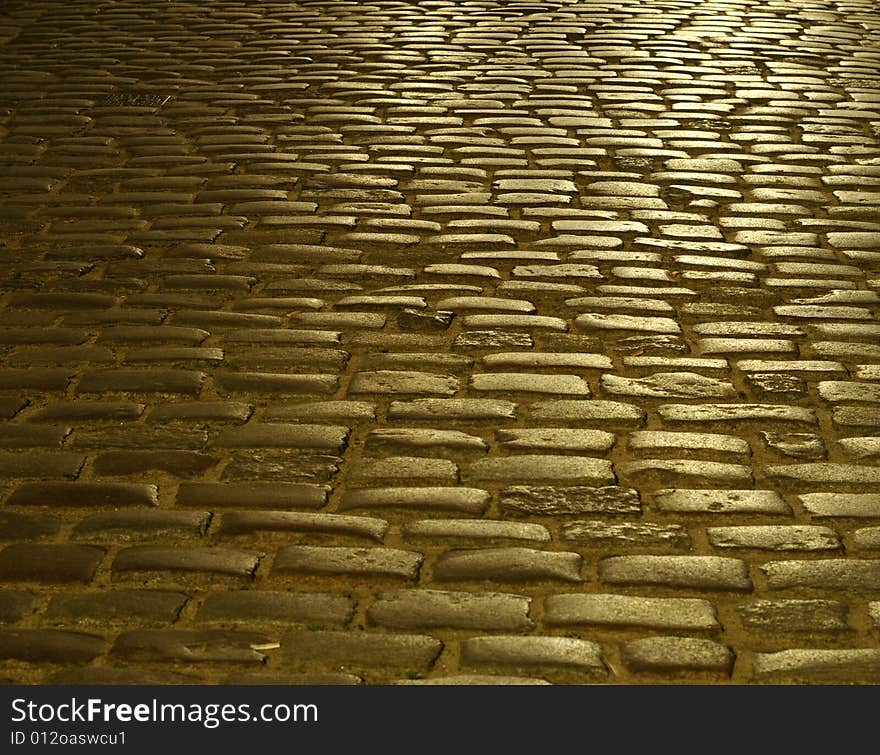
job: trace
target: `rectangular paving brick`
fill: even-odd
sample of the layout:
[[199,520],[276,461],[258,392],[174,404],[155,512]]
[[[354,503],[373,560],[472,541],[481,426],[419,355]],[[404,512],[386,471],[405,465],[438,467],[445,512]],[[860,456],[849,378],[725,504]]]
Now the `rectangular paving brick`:
[[144,404],[132,402],[110,401],[96,401],[78,400],[74,402],[62,402],[50,403],[45,406],[35,409],[27,414],[26,419],[31,422],[75,422],[95,420],[133,420],[141,416],[145,408]]
[[376,547],[365,548],[293,545],[278,550],[272,568],[272,575],[298,574],[332,575],[340,577],[379,579],[391,579],[416,580],[424,557],[421,553],[396,549]]
[[691,489],[661,489],[654,493],[655,504],[659,510],[668,512],[707,513],[727,513],[731,514],[744,513],[775,515],[791,515],[791,509],[774,490],[713,490]]
[[389,419],[426,420],[438,420],[438,421],[511,419],[515,417],[516,405],[509,401],[490,399],[416,399],[408,402],[400,401],[391,402],[388,412]]
[[880,678],[880,651],[872,648],[810,649],[795,648],[769,653],[756,653],[753,662],[753,674],[756,681],[777,682],[781,681],[814,683],[837,684],[859,682],[876,684]]
[[812,517],[819,518],[849,517],[856,518],[880,518],[880,493],[854,493],[831,492],[827,493],[807,493],[797,497],[806,510]]
[[147,422],[167,422],[180,421],[203,422],[224,422],[243,423],[249,419],[253,411],[251,405],[242,402],[224,401],[200,401],[196,402],[180,402],[164,403],[153,407],[147,417]]
[[370,622],[381,626],[397,628],[436,628],[440,627],[508,631],[521,631],[531,629],[534,625],[528,615],[530,598],[516,594],[484,592],[457,592],[412,589],[380,593],[368,610],[367,617]]
[[237,577],[249,579],[253,576],[259,562],[258,553],[219,547],[187,546],[165,546],[139,545],[124,548],[119,551],[112,564],[113,577],[129,572],[186,572],[194,574],[202,574]]
[[549,596],[545,600],[545,610],[544,621],[550,626],[576,626],[643,627],[662,630],[712,630],[720,627],[714,607],[708,600],[688,598],[662,598],[609,594],[562,594]]
[[48,583],[90,582],[105,554],[104,548],[92,546],[67,544],[44,544],[14,543],[0,551],[0,579],[12,582],[17,581],[28,581]]
[[86,371],[81,376],[77,385],[77,393],[94,393],[127,392],[199,394],[206,376],[204,372],[189,370],[116,370]]
[[367,539],[382,542],[389,528],[388,522],[383,519],[364,516],[350,516],[335,514],[320,514],[279,511],[235,511],[223,513],[218,534],[225,536],[248,535],[264,532],[314,533]]
[[33,453],[25,453],[0,453],[0,478],[76,478],[85,462],[85,456],[78,454],[65,452]]
[[729,647],[708,639],[676,637],[651,637],[634,640],[624,643],[621,649],[621,657],[625,667],[634,672],[658,673],[671,672],[710,672],[729,676],[733,666],[734,656]]
[[615,556],[603,559],[599,565],[600,579],[607,584],[618,585],[646,585],[712,590],[750,591],[752,586],[746,562],[739,559],[709,556],[647,556]]
[[463,470],[463,478],[478,481],[544,481],[577,482],[599,485],[613,485],[616,481],[611,462],[603,459],[575,456],[528,454],[482,459],[471,464]]
[[766,576],[769,589],[776,590],[795,588],[806,588],[818,590],[837,590],[847,593],[873,592],[880,590],[880,559],[860,559],[830,558],[832,559],[808,560],[770,561],[760,567]]
[[104,653],[106,647],[104,638],[94,634],[51,629],[29,629],[0,629],[0,658],[35,663],[76,664],[87,663]]
[[580,573],[582,558],[579,554],[571,552],[544,551],[520,547],[502,547],[498,548],[458,549],[442,553],[434,563],[432,574],[434,580],[442,582],[450,581],[489,580],[496,582],[543,581],[547,580],[575,582],[583,581]]
[[71,427],[63,425],[7,425],[0,427],[0,447],[13,448],[60,447],[71,431]]
[[7,500],[7,505],[14,506],[86,507],[158,506],[158,490],[156,485],[133,483],[104,483],[59,481],[57,482],[37,482],[23,483],[14,490]]
[[249,624],[263,622],[293,622],[345,625],[354,611],[354,601],[349,597],[327,593],[300,593],[266,590],[237,590],[224,592],[211,592],[205,598],[196,615],[196,620],[204,622],[240,622]]
[[344,491],[339,504],[339,511],[358,509],[412,509],[424,511],[453,511],[477,515],[483,514],[489,506],[490,492],[478,488],[460,487],[388,487],[377,488],[352,489]]
[[220,392],[233,393],[311,394],[332,394],[337,390],[338,379],[335,375],[323,374],[298,374],[255,372],[216,372],[213,376],[214,381]]
[[750,549],[774,551],[824,551],[841,549],[842,544],[837,534],[831,529],[827,527],[796,525],[771,525],[753,526],[744,525],[729,527],[711,527],[707,529],[710,544],[716,549]]
[[152,509],[127,509],[106,511],[90,514],[79,521],[73,528],[74,537],[91,540],[104,540],[113,541],[121,539],[128,541],[160,539],[167,538],[176,542],[182,539],[202,538],[207,530],[211,514],[204,511],[187,511],[150,508]]
[[299,424],[287,423],[262,423],[252,422],[245,425],[221,431],[214,440],[211,445],[221,448],[290,448],[324,450],[339,453],[346,445],[350,428],[334,425]]
[[141,589],[117,590],[110,591],[63,592],[53,595],[46,610],[46,617],[55,621],[90,621],[111,622],[116,621],[168,623],[174,622],[189,598],[186,594],[174,591]]
[[65,368],[30,368],[26,369],[0,369],[0,390],[17,390],[64,391],[75,375],[75,371]]
[[265,645],[269,639],[264,633],[225,630],[163,629],[137,629],[124,632],[117,637],[111,649],[112,656],[130,661],[161,662],[205,662],[264,663],[266,659],[265,654],[253,648]]
[[600,513],[615,514],[640,513],[641,507],[638,492],[633,489],[611,486],[598,487],[582,486],[533,486],[520,485],[504,488],[501,493],[500,504],[503,511],[515,514],[557,516],[580,514],[596,514]]
[[0,589],[0,623],[5,624],[13,624],[29,615],[33,610],[36,594],[26,590],[20,590]]
[[402,528],[403,535],[406,539],[455,540],[474,540],[479,541],[504,540],[546,542],[550,540],[550,534],[547,528],[538,524],[479,519],[445,519],[424,519],[405,523]]
[[738,606],[737,612],[743,625],[747,630],[765,632],[771,635],[783,635],[787,633],[815,633],[844,632],[848,630],[846,605],[840,601],[815,599],[781,599],[777,600],[759,600]]
[[410,669],[414,671],[425,671],[432,666],[443,648],[443,643],[432,637],[420,635],[360,632],[293,630],[282,637],[282,651],[285,663],[295,667],[315,666],[338,669],[377,668]]
[[184,482],[179,485],[176,502],[180,506],[207,509],[221,508],[260,509],[321,508],[326,504],[330,490],[328,486],[305,483],[271,482]]
[[461,647],[462,665],[474,667],[488,666],[537,667],[556,669],[568,669],[582,672],[603,674],[606,670],[602,655],[601,647],[598,643],[581,639],[562,637],[517,636],[471,637],[463,641]]

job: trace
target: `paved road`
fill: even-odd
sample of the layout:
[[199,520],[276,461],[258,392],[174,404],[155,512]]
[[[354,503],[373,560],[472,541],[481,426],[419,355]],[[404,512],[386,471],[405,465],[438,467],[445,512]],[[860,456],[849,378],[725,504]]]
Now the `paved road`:
[[880,10],[874,1],[704,0],[271,2],[116,0],[7,2],[0,23],[0,204],[3,292],[0,302],[0,488],[0,678],[15,682],[579,683],[880,681]]

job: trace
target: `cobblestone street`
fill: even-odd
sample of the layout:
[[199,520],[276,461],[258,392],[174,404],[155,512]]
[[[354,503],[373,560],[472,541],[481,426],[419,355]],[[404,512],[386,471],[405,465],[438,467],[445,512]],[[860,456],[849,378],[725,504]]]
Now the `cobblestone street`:
[[31,684],[650,684],[880,683],[880,6],[872,0],[413,0],[268,2],[235,0],[5,0],[0,15],[0,682]]

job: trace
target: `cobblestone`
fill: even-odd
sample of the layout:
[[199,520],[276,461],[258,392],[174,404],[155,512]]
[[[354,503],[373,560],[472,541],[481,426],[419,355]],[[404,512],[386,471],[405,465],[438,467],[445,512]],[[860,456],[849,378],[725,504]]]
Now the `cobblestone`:
[[599,2],[306,4],[93,1],[65,4],[8,3],[0,30],[0,243],[4,250],[0,322],[0,651],[10,683],[217,684],[872,683],[876,681],[880,425],[880,189],[876,12],[870,0],[836,3]]

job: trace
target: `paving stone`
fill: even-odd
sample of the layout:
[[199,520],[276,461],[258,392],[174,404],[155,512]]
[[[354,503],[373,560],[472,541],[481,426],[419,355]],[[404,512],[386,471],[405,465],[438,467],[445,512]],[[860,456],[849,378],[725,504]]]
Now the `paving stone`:
[[279,686],[314,685],[319,686],[340,686],[359,685],[363,681],[360,677],[353,674],[337,673],[298,673],[277,675],[257,672],[232,674],[222,682],[229,685],[260,686],[270,685]]
[[383,519],[361,516],[348,516],[333,514],[317,514],[282,511],[231,511],[223,514],[218,534],[227,536],[246,535],[262,532],[285,532],[322,533],[368,539],[381,542],[388,530],[388,523]]
[[673,319],[661,317],[642,317],[627,315],[612,315],[588,313],[576,317],[575,322],[576,327],[583,330],[618,331],[630,331],[669,334],[677,334],[681,332],[680,326]]
[[866,559],[848,559],[839,558],[805,561],[770,561],[760,567],[766,576],[769,589],[776,590],[795,588],[804,588],[820,590],[838,590],[847,594],[880,590],[880,560]]
[[83,428],[78,430],[70,442],[70,446],[79,449],[95,449],[99,450],[116,449],[139,450],[145,448],[168,450],[185,448],[200,449],[204,446],[207,439],[207,433],[203,430],[191,427],[129,425],[120,427]]
[[92,634],[49,629],[31,629],[8,629],[0,630],[0,657],[9,660],[16,660],[34,663],[79,664],[86,663],[103,654],[105,647],[104,637]]
[[880,517],[880,494],[864,493],[810,493],[799,495],[798,499],[808,513],[813,517],[822,518],[826,517],[861,518],[867,518]]
[[0,447],[15,448],[60,447],[72,429],[68,426],[36,425],[9,425],[0,428]]
[[417,577],[423,558],[420,553],[393,549],[301,546],[289,546],[280,550],[275,557],[272,574],[300,573],[381,579],[385,578],[413,580]]
[[334,394],[339,386],[337,376],[326,374],[293,374],[254,372],[222,373],[214,373],[213,379],[219,390],[227,393],[250,392],[259,393],[266,392],[276,394]]
[[124,632],[117,637],[110,652],[113,656],[131,661],[160,662],[199,662],[265,663],[265,654],[253,648],[265,645],[268,638],[261,633],[240,631],[173,629],[137,629]]
[[483,541],[488,540],[520,540],[540,542],[550,541],[550,534],[546,527],[535,524],[489,520],[453,519],[427,519],[405,523],[401,531],[406,539],[442,539]]
[[114,578],[126,572],[189,572],[195,574],[207,574],[246,578],[252,578],[259,562],[258,555],[250,552],[214,547],[173,547],[141,545],[124,548],[118,553],[112,564]]
[[580,570],[582,559],[580,555],[572,552],[548,552],[519,547],[506,547],[447,551],[439,556],[433,567],[433,578],[438,581],[490,580],[496,582],[556,580],[574,582],[581,582]]
[[628,585],[649,585],[709,590],[751,591],[752,587],[747,564],[739,559],[709,556],[612,556],[601,561],[599,567],[601,580],[609,584]]
[[287,421],[312,420],[338,420],[346,421],[375,420],[375,404],[366,401],[326,400],[319,402],[299,402],[292,404],[274,404],[266,409],[263,415],[265,419]]
[[178,489],[176,501],[179,506],[206,509],[220,508],[267,509],[280,509],[301,508],[316,509],[325,506],[330,487],[306,483],[256,481],[239,483],[223,482],[182,482]]
[[96,622],[129,621],[164,623],[174,622],[189,598],[186,594],[171,591],[134,589],[132,590],[115,590],[111,592],[72,592],[53,595],[46,610],[46,616],[52,620],[73,622],[92,621]]
[[472,375],[470,385],[473,390],[480,391],[500,391],[508,393],[524,392],[529,393],[585,396],[590,396],[589,384],[582,378],[572,375],[549,375],[529,373],[477,373]]
[[58,453],[30,453],[26,455],[19,453],[0,453],[0,478],[76,478],[85,462],[85,457],[74,453],[56,452]]
[[626,425],[640,425],[644,423],[645,417],[645,411],[637,405],[613,401],[591,400],[555,400],[551,401],[538,401],[531,404],[529,410],[532,418],[543,421],[567,421],[580,423],[586,421],[605,422]]
[[760,526],[709,527],[707,531],[710,543],[714,548],[729,549],[751,549],[775,551],[818,551],[837,550],[841,548],[841,543],[836,533],[827,527],[790,525],[774,526]]
[[477,515],[483,514],[488,507],[490,494],[483,489],[464,487],[418,487],[394,488],[379,488],[350,489],[344,492],[339,504],[339,511],[364,508],[371,509],[411,509],[425,511],[452,511]]
[[548,428],[546,429],[500,430],[496,431],[496,438],[502,447],[508,450],[542,450],[588,452],[604,452],[610,450],[615,441],[615,436],[611,433],[595,430],[581,430]]
[[460,674],[452,676],[447,676],[425,679],[411,679],[395,681],[394,684],[403,685],[431,686],[435,685],[446,686],[527,686],[550,685],[548,681],[538,678],[502,675]]
[[61,527],[61,520],[56,517],[28,512],[21,512],[5,509],[0,512],[0,539],[14,541],[33,540],[52,535],[58,532]]
[[343,426],[287,423],[252,422],[243,426],[221,431],[211,445],[220,448],[289,448],[323,450],[339,453],[346,445],[350,429]]
[[73,535],[79,538],[120,542],[166,538],[175,540],[199,538],[204,536],[209,524],[210,514],[204,511],[187,511],[156,509],[124,509],[117,511],[108,511],[88,515],[79,521],[73,529]]
[[158,502],[158,491],[155,485],[132,483],[112,483],[68,482],[33,482],[20,484],[7,499],[7,505],[14,506],[88,507],[155,506]]
[[545,481],[550,480],[611,485],[616,482],[611,462],[594,458],[573,456],[560,456],[533,454],[522,454],[514,456],[482,459],[471,464],[463,471],[464,477],[479,481]]
[[791,515],[791,509],[774,490],[708,490],[686,489],[661,489],[654,492],[655,505],[662,511],[696,513],[749,513],[775,515]]
[[545,599],[545,620],[548,625],[555,626],[642,627],[668,631],[673,630],[695,631],[716,629],[720,626],[713,606],[708,600],[689,598],[662,598],[609,594],[563,594],[551,595]]
[[433,665],[443,648],[443,643],[435,638],[419,635],[360,632],[294,630],[282,636],[282,648],[285,662],[295,667],[306,667],[313,664],[341,669],[376,668],[411,669],[415,671],[425,671]]
[[880,386],[869,383],[862,383],[842,381],[822,381],[817,386],[820,398],[831,403],[840,402],[855,402],[880,403]]
[[880,467],[876,467],[822,462],[803,464],[769,465],[764,470],[767,477],[785,480],[791,480],[804,485],[828,485],[875,486],[880,484]]
[[82,393],[133,392],[199,394],[205,377],[204,373],[198,371],[176,370],[117,370],[85,371],[82,375],[77,386],[77,392]]
[[766,423],[773,422],[782,422],[816,424],[816,418],[812,410],[808,408],[769,404],[711,404],[706,403],[699,405],[677,404],[662,405],[657,409],[664,422],[734,422],[753,421]]
[[649,451],[654,453],[663,451],[690,452],[698,452],[702,451],[717,455],[749,456],[750,448],[746,441],[734,436],[710,433],[681,433],[661,431],[635,431],[628,436],[628,447],[634,451]]
[[143,414],[146,405],[131,402],[99,401],[95,402],[79,400],[75,402],[50,403],[43,407],[34,410],[27,415],[27,420],[33,422],[78,421],[101,420],[135,420]]
[[365,444],[366,449],[373,452],[403,450],[410,452],[436,453],[440,449],[457,452],[484,452],[488,450],[488,444],[481,437],[454,430],[380,428],[369,431]]
[[518,514],[553,516],[607,513],[639,513],[642,507],[636,490],[611,486],[603,487],[573,486],[532,486],[520,485],[504,488],[501,493],[500,504],[503,511]]
[[421,589],[417,590],[402,590],[380,593],[367,612],[367,617],[370,622],[381,626],[397,628],[444,628],[514,631],[529,630],[534,626],[528,615],[530,598],[514,594],[490,592],[459,592]]
[[120,451],[99,454],[95,459],[93,469],[98,475],[123,475],[136,474],[152,470],[157,470],[184,477],[202,474],[218,464],[220,459],[211,455],[190,451]]
[[99,547],[63,544],[37,544],[13,543],[0,551],[0,577],[8,581],[30,581],[48,583],[90,582],[104,556],[104,549]]
[[842,448],[846,454],[858,459],[872,458],[877,457],[880,452],[880,440],[876,437],[869,437],[865,438],[845,438],[837,441],[838,446]]
[[349,393],[354,394],[364,393],[371,394],[431,394],[445,396],[454,395],[458,388],[458,381],[456,377],[429,373],[406,371],[383,370],[381,371],[356,373],[349,387]]
[[196,619],[205,622],[220,622],[231,621],[251,624],[255,622],[291,622],[345,625],[354,611],[354,601],[349,598],[328,593],[299,593],[265,590],[239,590],[228,592],[212,592],[207,595],[199,608]]
[[710,672],[729,675],[732,669],[734,657],[730,648],[724,645],[708,639],[673,637],[651,637],[626,642],[621,649],[621,658],[627,668],[635,672],[657,673],[673,671]]
[[461,648],[462,664],[466,666],[491,666],[534,667],[567,669],[581,672],[602,674],[606,671],[600,644],[587,640],[561,637],[521,636],[471,637],[463,641]]
[[846,604],[831,600],[782,599],[784,600],[759,600],[738,606],[737,611],[744,627],[750,630],[777,634],[825,632],[842,632],[848,629]]
[[626,378],[608,374],[603,375],[601,379],[603,390],[611,394],[642,397],[659,398],[717,398],[734,397],[738,395],[732,384],[703,376],[696,373],[682,372],[680,373],[658,373],[646,378]]
[[783,680],[800,682],[834,684],[857,682],[875,683],[880,675],[880,652],[873,649],[802,649],[798,648],[769,653],[757,653],[753,661],[753,670],[754,678],[759,681],[779,681]]
[[686,529],[679,525],[664,525],[648,523],[611,523],[600,520],[579,520],[562,525],[560,532],[560,539],[588,543],[597,548],[639,548],[666,547],[676,549],[688,548],[692,543]]
[[619,473],[626,478],[636,478],[643,480],[659,479],[664,481],[682,479],[690,483],[701,481],[713,484],[729,483],[734,484],[748,484],[752,479],[751,467],[739,464],[683,459],[651,459],[643,461],[627,462],[618,465]]
[[32,612],[35,596],[30,592],[19,590],[10,590],[4,589],[0,591],[0,623],[12,624],[17,622]]
[[395,401],[390,404],[388,412],[389,419],[423,420],[478,420],[511,419],[515,417],[516,405],[510,401],[490,399],[417,399],[407,402]]

